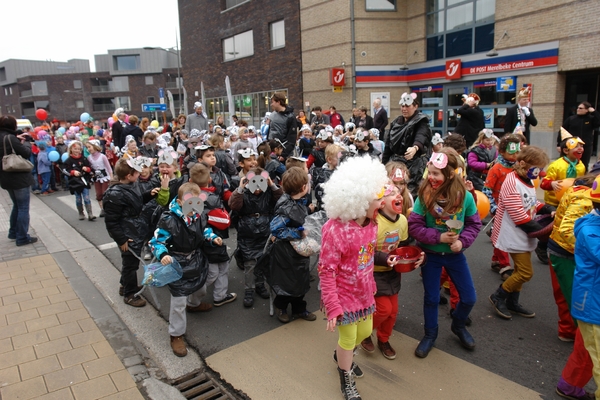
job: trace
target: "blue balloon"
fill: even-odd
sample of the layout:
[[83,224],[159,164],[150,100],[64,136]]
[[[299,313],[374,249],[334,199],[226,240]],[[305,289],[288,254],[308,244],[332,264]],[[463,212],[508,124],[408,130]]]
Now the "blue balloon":
[[62,154],[61,159],[62,162],[65,163],[69,157],[69,154],[66,152]]
[[89,122],[88,121],[90,117],[89,113],[85,112],[80,115],[80,121],[83,123]]
[[60,154],[56,151],[50,151],[48,155],[48,159],[52,162],[57,162],[60,158]]
[[58,127],[58,131],[62,134],[64,134],[66,131],[64,127],[60,127],[59,129]]

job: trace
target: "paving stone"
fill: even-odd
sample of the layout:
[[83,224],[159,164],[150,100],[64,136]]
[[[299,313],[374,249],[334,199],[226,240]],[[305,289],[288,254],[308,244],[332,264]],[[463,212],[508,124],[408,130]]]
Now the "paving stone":
[[32,283],[27,283],[23,285],[19,285],[14,287],[15,293],[19,293],[26,292],[33,290],[41,289],[42,287],[41,283],[39,282],[30,282]]
[[44,375],[45,382],[47,387],[50,392],[53,392],[63,388],[67,388],[71,386],[88,380],[88,378],[81,364],[79,364],[54,372],[49,373]]
[[89,345],[106,340],[102,333],[98,330],[91,330],[93,331],[88,331],[81,333],[69,336],[69,339],[74,349],[75,348],[81,347],[85,345]]
[[89,378],[92,379],[100,376],[109,374],[124,369],[123,365],[119,358],[115,354],[110,356],[104,357],[99,359],[84,363],[83,364],[84,369]]
[[77,322],[72,322],[67,324],[61,325],[47,329],[48,337],[49,335],[50,340],[53,340],[71,335],[83,332]]
[[105,357],[110,355],[115,354],[114,350],[107,341],[102,341],[104,342],[100,342],[92,344],[92,346],[97,354],[99,359],[100,358]]
[[9,338],[26,333],[27,333],[27,329],[24,321],[16,324],[4,326],[5,327],[0,327],[0,339]]
[[93,320],[92,318],[88,318],[80,320],[77,321],[83,331],[95,330],[99,328],[97,327],[96,323]]
[[48,300],[49,299],[51,303],[65,302],[71,300],[77,299],[78,298],[75,292],[69,292],[65,293],[61,293],[53,295],[48,296]]
[[0,342],[0,354],[13,350],[12,341],[13,340],[9,337],[10,338],[1,339]]
[[40,376],[35,378],[10,385],[0,389],[0,393],[2,400],[11,400],[15,399],[24,400],[36,398],[48,392],[43,378]]
[[144,398],[140,393],[138,389],[136,388],[132,388],[124,392],[115,393],[115,394],[105,397],[102,398],[102,400],[143,400]]
[[57,314],[57,316],[62,325],[71,322],[87,318],[89,318],[89,314],[86,309],[79,309],[77,310],[64,312],[64,313]]
[[136,355],[134,356],[125,358],[123,361],[124,366],[128,368],[129,367],[140,364],[143,364],[143,360],[141,356],[140,355]]
[[11,367],[0,370],[0,387],[10,385],[21,381],[18,366]]
[[27,347],[25,348],[19,349],[4,353],[0,359],[0,369],[9,368],[7,367],[17,366],[23,363],[35,360],[36,359],[35,354],[32,347]]
[[96,354],[91,346],[86,346],[80,348],[71,350],[61,353],[57,355],[60,362],[63,368],[66,368],[74,365],[79,364],[97,359],[97,355]]
[[28,292],[24,292],[26,293],[21,293],[9,296],[2,297],[3,305],[8,305],[21,302],[27,301],[32,299],[31,294]]
[[48,357],[20,364],[19,369],[21,375],[21,379],[26,380],[62,369],[60,364],[56,356],[53,355]]
[[123,391],[132,388],[137,387],[132,377],[127,370],[122,370],[115,372],[111,373],[110,376],[113,382],[119,391]]
[[50,295],[57,294],[61,293],[60,292],[58,288],[59,287],[52,287],[44,288],[37,290],[32,290],[31,292],[32,298],[46,297]]
[[36,309],[28,309],[30,310],[21,311],[14,313],[6,315],[6,319],[9,325],[27,321],[39,318],[39,315]]
[[68,283],[65,277],[57,277],[59,278],[54,278],[42,281],[42,284],[44,287],[57,286],[59,285]]
[[75,300],[70,300],[66,302],[70,310],[76,310],[84,308],[84,306],[80,299],[73,299]]
[[59,302],[61,303],[52,304],[45,306],[36,308],[40,316],[43,317],[50,315],[58,314],[63,313],[69,311],[69,308],[66,302]]
[[35,320],[27,321],[26,323],[28,331],[30,332],[42,329],[45,329],[59,325],[60,323],[55,315],[48,315],[50,316],[43,317]]
[[70,389],[69,388],[65,388],[58,391],[49,393],[38,398],[37,400],[70,400],[74,399]]
[[40,330],[16,336],[12,338],[13,346],[15,349],[22,348],[29,346],[35,346],[33,345],[44,343],[49,341],[47,334],[45,330]]
[[45,305],[49,305],[50,303],[47,297],[40,297],[38,298],[32,299],[24,301],[21,301],[20,304],[21,310],[33,309],[34,308],[45,306]]
[[67,337],[63,337],[58,339],[35,345],[33,347],[38,358],[42,358],[46,357],[50,355],[56,354],[67,351],[72,349],[70,342]]
[[106,375],[72,386],[71,389],[76,400],[90,400],[104,397],[117,392],[117,389],[108,375]]
[[0,315],[3,315],[13,313],[20,311],[21,311],[20,305],[17,303],[13,304],[12,304],[5,306],[0,306]]

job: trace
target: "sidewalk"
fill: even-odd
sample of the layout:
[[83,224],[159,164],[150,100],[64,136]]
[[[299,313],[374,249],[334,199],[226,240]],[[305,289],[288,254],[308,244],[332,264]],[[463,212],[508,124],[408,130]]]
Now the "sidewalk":
[[[14,242],[7,239],[9,223],[8,217],[11,209],[10,199],[5,191],[0,190],[0,394],[1,400],[22,399],[144,399],[133,378],[113,349],[84,305],[62,268],[41,240],[32,245],[16,247]],[[30,235],[38,236],[31,227]]]

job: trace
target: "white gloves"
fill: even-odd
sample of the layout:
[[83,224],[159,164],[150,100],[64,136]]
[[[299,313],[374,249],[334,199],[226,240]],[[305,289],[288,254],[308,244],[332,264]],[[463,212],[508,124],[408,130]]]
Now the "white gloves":
[[531,115],[530,114],[530,110],[526,107],[522,107],[521,109],[523,113],[527,116]]

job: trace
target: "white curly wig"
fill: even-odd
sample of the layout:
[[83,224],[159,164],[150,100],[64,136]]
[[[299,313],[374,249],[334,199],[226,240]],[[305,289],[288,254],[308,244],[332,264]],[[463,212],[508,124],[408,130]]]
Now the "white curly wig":
[[329,180],[324,185],[324,193],[323,202],[328,218],[341,220],[345,222],[359,218],[364,217],[369,207],[370,202],[376,198],[388,180],[385,168],[380,162],[369,157],[353,157],[339,165]]

